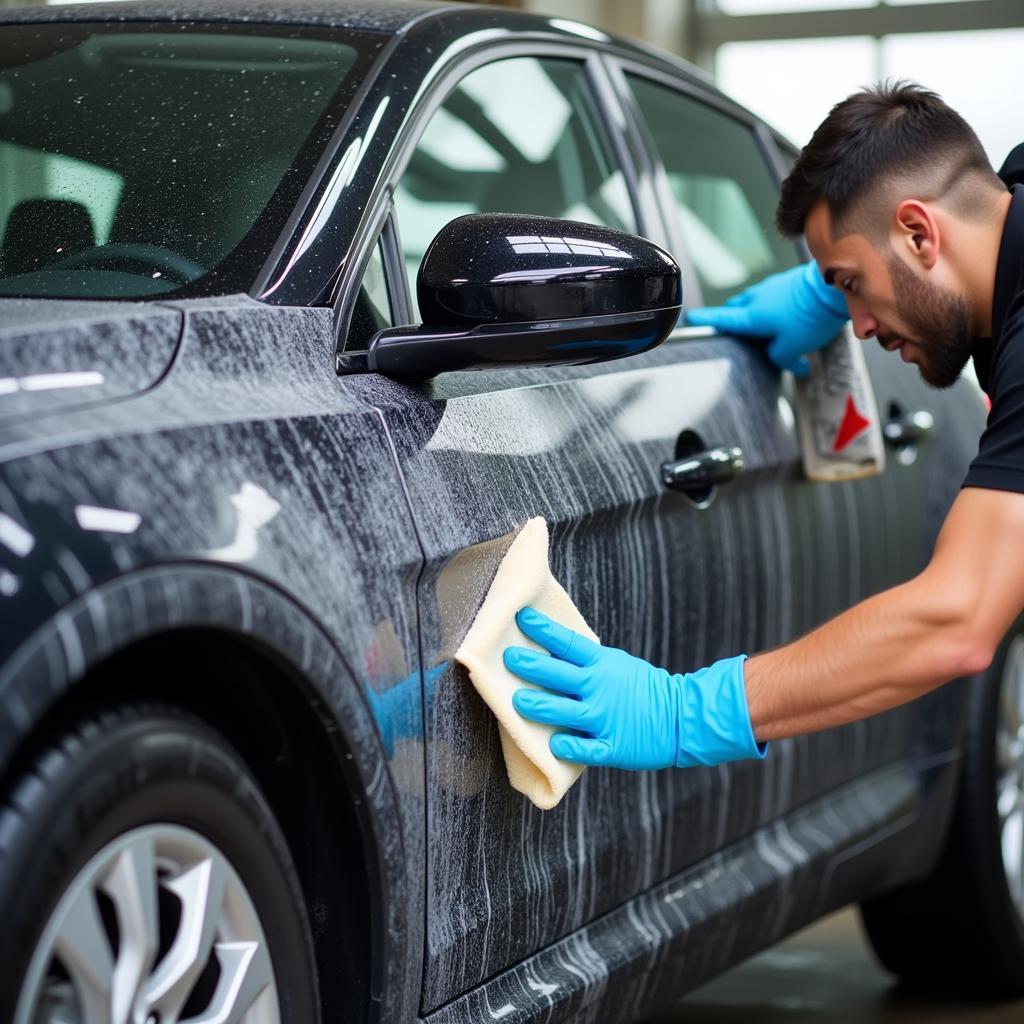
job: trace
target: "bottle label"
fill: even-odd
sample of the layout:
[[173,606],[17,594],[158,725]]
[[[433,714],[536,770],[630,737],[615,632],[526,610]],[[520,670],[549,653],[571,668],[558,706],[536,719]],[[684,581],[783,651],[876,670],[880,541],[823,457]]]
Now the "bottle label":
[[812,371],[809,377],[798,379],[796,391],[800,439],[805,473],[810,479],[825,480],[853,479],[881,472],[884,467],[884,448],[873,390],[860,344],[847,329],[821,351],[809,355]]

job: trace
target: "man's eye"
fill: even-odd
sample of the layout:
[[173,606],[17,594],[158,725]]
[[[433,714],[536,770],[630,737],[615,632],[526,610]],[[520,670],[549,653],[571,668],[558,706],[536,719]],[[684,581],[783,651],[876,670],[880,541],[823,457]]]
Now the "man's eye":
[[841,280],[841,286],[843,290],[851,293],[855,293],[854,283],[854,279],[850,278],[845,279]]

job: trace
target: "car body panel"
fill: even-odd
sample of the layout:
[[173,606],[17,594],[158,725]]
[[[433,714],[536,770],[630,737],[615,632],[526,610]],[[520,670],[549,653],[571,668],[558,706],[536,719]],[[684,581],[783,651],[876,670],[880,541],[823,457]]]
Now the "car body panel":
[[[402,798],[381,756],[377,727],[361,689],[364,685],[314,618],[278,588],[236,568],[206,564],[167,564],[134,570],[90,587],[83,595],[66,602],[56,616],[45,621],[0,668],[0,763],[6,764],[32,730],[87,674],[116,654],[150,638],[196,625],[252,644],[304,684],[308,701],[315,706],[325,732],[336,738],[338,762],[346,772],[364,834],[349,839],[364,844],[373,884],[374,935],[368,936],[381,973],[373,993],[385,1020],[412,1020],[419,995],[415,977],[410,978],[403,965],[420,954],[420,932],[407,910],[417,899],[417,886],[410,892],[406,853],[410,839],[403,827]],[[245,678],[239,678],[234,700],[246,701]],[[146,698],[145,679],[139,685],[138,696]]]
[[45,7],[11,7],[3,11],[0,21],[20,22],[131,21],[149,20],[173,22],[250,22],[320,26],[359,31],[375,31],[390,36],[403,30],[419,17],[457,9],[452,4],[426,0],[346,0],[342,3],[331,0],[297,0],[284,6],[271,0],[187,0],[183,3],[166,0],[147,0],[143,3],[115,2],[66,7],[62,12]]
[[[447,375],[422,389],[365,378],[352,385],[383,414],[396,446],[428,562],[420,589],[424,668],[429,673],[444,668],[465,632],[515,528],[532,515],[545,515],[552,527],[552,569],[602,638],[676,671],[690,669],[738,651],[754,651],[780,644],[924,565],[919,523],[899,514],[900,504],[920,501],[915,480],[893,476],[841,485],[813,485],[799,478],[796,441],[779,412],[779,377],[749,347],[723,341],[664,346],[625,364],[564,371],[558,384],[530,370],[513,382],[505,375]],[[591,768],[556,810],[542,814],[509,788],[493,721],[461,670],[450,666],[427,693],[428,885],[426,1009],[436,1006],[737,839],[870,769],[908,759],[918,713],[916,705],[825,733],[775,743],[768,761],[703,770],[626,773]],[[749,468],[703,512],[663,488],[657,472],[682,429],[696,429],[712,443],[740,444]],[[889,530],[890,543],[874,550],[868,539]],[[851,538],[849,552],[837,551],[836,536]],[[948,734],[924,756],[950,748]]]
[[[331,311],[267,307],[244,296],[181,303],[186,325],[179,355],[162,386],[134,399],[7,426],[0,434],[0,512],[33,538],[30,550],[20,553],[0,543],[0,566],[5,574],[0,616],[19,628],[0,631],[0,660],[16,668],[0,682],[0,704],[13,703],[20,728],[7,733],[0,765],[14,754],[19,737],[59,696],[57,685],[36,677],[34,699],[12,696],[27,637],[54,629],[63,645],[66,676],[80,679],[92,666],[83,652],[109,653],[109,641],[123,632],[137,635],[166,626],[218,625],[220,620],[186,588],[165,590],[166,606],[155,618],[144,603],[120,602],[116,630],[96,589],[148,567],[190,564],[223,575],[229,567],[243,592],[250,579],[283,594],[321,630],[347,672],[317,696],[358,752],[372,785],[382,785],[382,768],[395,794],[400,817],[377,838],[400,849],[405,872],[400,963],[417,962],[420,931],[408,925],[423,918],[415,909],[422,891],[423,799],[422,718],[414,589],[421,557],[388,441],[377,414],[353,401],[333,372]],[[391,1019],[408,1019],[418,1002],[417,979],[399,972],[386,992]],[[273,616],[261,621],[256,606],[245,609],[245,630],[275,643]],[[376,723],[378,737],[360,727],[349,737],[349,704],[362,701],[361,718]],[[374,704],[371,691],[390,690],[401,679],[412,679],[385,705]],[[67,609],[75,604],[86,625],[70,629]],[[340,702],[336,692],[346,679],[351,692]],[[81,639],[83,629],[94,634],[90,644]]]
[[[936,766],[934,779],[902,765],[867,774],[715,853],[697,866],[659,884],[426,1017],[427,1024],[475,1024],[480,1021],[501,1020],[521,1024],[537,1021],[593,1022],[638,1020],[677,1001],[681,986],[693,987],[859,895],[866,886],[899,885],[926,851],[928,830],[942,827],[942,803],[950,799],[954,778],[942,765]],[[933,792],[927,803],[920,802],[922,781]]]
[[0,300],[0,425],[56,411],[65,412],[79,405],[92,405],[135,395],[154,385],[170,364],[180,337],[182,317],[179,311],[147,303],[54,302],[47,300]]
[[[623,364],[560,372],[447,375],[421,387],[353,377],[351,386],[381,410],[396,446],[427,561],[420,591],[424,670],[441,678],[427,688],[428,784],[428,916],[424,1008],[430,1010],[757,827],[875,767],[900,762],[910,751],[916,712],[908,708],[839,730],[774,745],[772,764],[645,776],[591,771],[556,811],[541,815],[508,788],[493,723],[459,669],[446,668],[517,525],[539,513],[551,521],[554,570],[603,639],[675,670],[692,668],[740,650],[757,651],[789,640],[851,604],[920,570],[928,554],[920,526],[899,513],[924,498],[920,471],[890,472],[885,477],[825,487],[801,480],[791,402],[775,372],[745,344],[713,340],[667,346]],[[657,472],[683,429],[697,429],[709,444],[741,444],[748,470],[705,514],[664,491]],[[508,44],[484,42],[436,87],[440,94],[484,61],[509,56]],[[547,41],[523,42],[516,53],[549,53]],[[404,130],[414,137],[424,117],[410,116]],[[426,22],[408,40],[437,27]]]

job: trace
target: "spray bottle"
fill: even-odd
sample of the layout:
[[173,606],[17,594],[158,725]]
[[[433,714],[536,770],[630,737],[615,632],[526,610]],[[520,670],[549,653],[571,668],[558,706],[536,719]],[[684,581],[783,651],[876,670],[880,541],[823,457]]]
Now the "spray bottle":
[[812,367],[809,376],[796,379],[796,407],[798,431],[805,475],[811,480],[829,482],[858,479],[881,473],[885,465],[885,452],[879,415],[862,347],[848,323],[837,338],[819,351],[806,355]]

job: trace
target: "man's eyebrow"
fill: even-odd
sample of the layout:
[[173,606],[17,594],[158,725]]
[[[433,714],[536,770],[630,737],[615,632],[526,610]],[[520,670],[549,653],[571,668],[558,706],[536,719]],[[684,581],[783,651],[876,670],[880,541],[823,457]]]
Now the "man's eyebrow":
[[839,268],[830,266],[824,271],[823,278],[826,284],[833,287],[835,283],[835,274],[839,272]]

